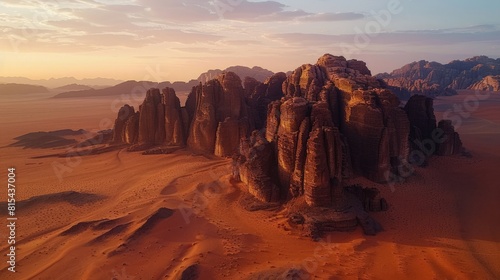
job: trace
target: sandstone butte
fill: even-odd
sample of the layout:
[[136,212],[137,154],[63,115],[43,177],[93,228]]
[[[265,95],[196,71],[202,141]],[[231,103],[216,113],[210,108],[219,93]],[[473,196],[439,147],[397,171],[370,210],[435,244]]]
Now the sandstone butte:
[[344,181],[355,176],[363,176],[375,182],[385,182],[407,163],[410,151],[419,148],[416,144],[432,138],[435,131],[439,129],[446,138],[436,145],[435,155],[453,155],[462,153],[462,144],[450,121],[444,120],[436,124],[432,99],[421,95],[413,95],[402,109],[399,98],[389,90],[382,81],[374,77],[363,61],[347,60],[343,57],[325,54],[314,64],[304,64],[287,77],[283,72],[275,74],[263,83],[251,78],[245,78],[243,82],[234,72],[225,72],[214,79],[193,88],[183,108],[173,89],[150,89],[138,110],[126,105],[121,108],[115,123],[112,140],[113,144],[131,144],[130,150],[146,150],[151,148],[168,146],[185,147],[195,152],[213,154],[220,157],[233,157],[234,176],[246,185],[248,193],[264,203],[303,203],[300,213],[296,213],[294,221],[307,224],[312,235],[324,230],[348,230],[360,223],[366,234],[375,234],[381,227],[365,212],[382,210],[388,205],[378,194],[377,190],[352,186],[346,187]]

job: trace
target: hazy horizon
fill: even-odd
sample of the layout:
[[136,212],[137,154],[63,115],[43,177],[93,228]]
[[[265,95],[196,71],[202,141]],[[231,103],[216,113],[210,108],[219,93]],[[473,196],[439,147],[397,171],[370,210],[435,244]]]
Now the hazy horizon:
[[289,71],[305,63],[315,63],[318,57],[326,53],[364,60],[373,73],[389,72],[408,63],[424,59],[443,63],[479,55],[500,58],[500,21],[496,14],[500,7],[500,2],[486,0],[472,3],[465,1],[419,1],[399,0],[377,1],[361,0],[348,2],[314,0],[304,3],[300,1],[230,1],[222,0],[201,2],[190,0],[159,3],[149,0],[129,0],[117,4],[109,0],[72,2],[62,0],[53,2],[7,0],[0,4],[0,27],[3,31],[0,41],[0,76],[46,79],[64,77],[83,79],[98,77],[125,80],[187,81],[210,69],[222,69],[236,65],[252,67],[259,66],[274,72]]

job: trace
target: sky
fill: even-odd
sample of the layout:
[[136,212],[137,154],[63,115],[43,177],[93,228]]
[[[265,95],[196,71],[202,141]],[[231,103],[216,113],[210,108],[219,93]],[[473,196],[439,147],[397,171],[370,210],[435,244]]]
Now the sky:
[[391,71],[411,62],[423,59],[445,63],[478,55],[485,55],[495,58],[500,58],[500,0],[467,1],[463,0],[288,0],[257,1],[253,0],[14,0],[1,0],[0,5],[0,76],[20,76],[36,79],[56,78],[73,76],[80,79],[100,77],[124,80],[183,81],[197,78],[199,74],[209,69],[224,69],[232,65],[259,66],[275,72],[293,70],[305,63],[314,64],[321,55],[328,53],[366,61],[373,74]]

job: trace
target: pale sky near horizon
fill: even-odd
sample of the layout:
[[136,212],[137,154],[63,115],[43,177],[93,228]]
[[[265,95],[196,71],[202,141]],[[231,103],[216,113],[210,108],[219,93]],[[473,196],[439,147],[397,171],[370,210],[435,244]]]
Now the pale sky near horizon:
[[239,0],[166,0],[1,0],[0,8],[0,76],[20,76],[36,79],[56,78],[70,76],[78,78],[105,78],[165,81],[188,80],[209,69],[224,68],[235,65],[260,66],[276,72],[292,70],[305,63],[314,63],[324,52],[366,61],[373,74],[393,70],[413,61],[424,59],[445,63],[478,55],[485,55],[495,58],[500,58],[500,0],[469,1],[403,0],[279,0],[261,1]]

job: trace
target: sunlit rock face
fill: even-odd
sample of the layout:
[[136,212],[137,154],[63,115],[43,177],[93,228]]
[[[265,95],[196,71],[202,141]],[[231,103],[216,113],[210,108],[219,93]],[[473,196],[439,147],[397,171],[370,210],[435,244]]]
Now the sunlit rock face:
[[410,132],[410,124],[405,111],[399,107],[400,101],[375,78],[371,74],[364,62],[327,54],[321,57],[315,65],[306,64],[293,71],[282,83],[283,98],[268,104],[266,128],[263,134],[275,150],[278,182],[281,199],[285,200],[304,195],[307,203],[312,206],[329,206],[342,201],[342,180],[355,174],[364,176],[374,181],[383,182],[389,179],[388,174],[398,166],[401,161],[406,161],[409,151],[408,137]]
[[485,76],[482,80],[475,83],[468,88],[472,90],[487,91],[500,91],[500,75],[492,76],[494,75]]
[[208,81],[205,85],[200,85],[192,90],[191,95],[195,96],[193,117],[190,128],[187,144],[190,149],[203,152],[214,153],[219,156],[230,156],[237,152],[240,138],[247,135],[250,130],[250,125],[248,121],[248,114],[241,79],[233,72],[222,73],[217,79]]
[[247,76],[243,81],[234,72],[224,72],[216,78],[194,87],[188,97],[185,106],[181,107],[174,90],[170,88],[149,90],[138,112],[128,105],[122,108],[115,123],[113,142],[146,145],[186,146],[192,151],[224,157],[238,156],[239,178],[247,184],[250,192],[263,201],[287,200],[303,196],[309,205],[324,207],[342,203],[342,183],[344,179],[360,175],[377,182],[386,182],[397,171],[399,166],[407,161],[410,149],[409,140],[422,140],[432,136],[433,131],[438,128],[444,131],[447,140],[436,147],[436,154],[448,155],[457,154],[462,149],[460,139],[449,122],[442,122],[437,127],[432,105],[432,100],[423,96],[413,96],[402,109],[398,98],[371,74],[365,63],[357,60],[348,60],[341,56],[325,54],[314,64],[304,64],[289,75],[282,73],[275,74],[262,83]]
[[137,135],[138,116],[135,111],[134,107],[126,104],[119,109],[118,115],[115,121],[112,139],[112,142],[118,144],[131,144],[135,142]]

